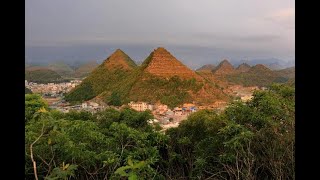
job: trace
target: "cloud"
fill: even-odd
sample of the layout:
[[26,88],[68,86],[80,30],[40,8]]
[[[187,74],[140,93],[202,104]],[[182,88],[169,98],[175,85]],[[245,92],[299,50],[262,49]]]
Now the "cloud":
[[289,29],[294,29],[295,27],[295,9],[293,8],[284,8],[279,10],[278,10],[271,13],[267,15],[265,19],[269,21],[271,21],[277,24],[283,25],[285,27]]

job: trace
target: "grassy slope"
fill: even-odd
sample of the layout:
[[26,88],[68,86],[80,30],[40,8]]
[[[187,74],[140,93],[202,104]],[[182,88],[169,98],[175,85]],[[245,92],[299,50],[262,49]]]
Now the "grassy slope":
[[36,70],[26,70],[25,73],[25,79],[29,81],[29,82],[44,83],[58,82],[62,82],[65,81],[60,75],[53,71],[48,69],[38,69]]

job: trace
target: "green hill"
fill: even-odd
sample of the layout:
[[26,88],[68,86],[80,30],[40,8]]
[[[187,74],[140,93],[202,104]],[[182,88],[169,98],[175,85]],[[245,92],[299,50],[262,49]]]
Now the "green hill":
[[261,64],[257,64],[249,69],[248,71],[230,75],[227,76],[227,80],[230,82],[243,85],[246,86],[267,86],[273,83],[274,82],[279,83],[283,83],[287,82],[289,78],[288,78],[282,74],[275,71],[273,71]]
[[41,83],[54,83],[67,81],[58,74],[56,72],[49,69],[43,68],[28,68],[30,69],[26,69],[25,74],[25,79],[30,82]]
[[[136,72],[135,67],[137,67],[132,59],[122,51],[118,49],[100,65],[92,71],[88,77],[84,79],[82,83],[69,93],[65,97],[66,100],[72,102],[79,102],[91,99],[97,96],[102,93],[104,93],[100,97],[104,98],[105,97],[112,94],[112,92],[117,92],[121,94],[121,98],[125,98],[129,91],[131,87],[132,83],[134,83],[135,77]],[[107,98],[102,100],[107,101]]]

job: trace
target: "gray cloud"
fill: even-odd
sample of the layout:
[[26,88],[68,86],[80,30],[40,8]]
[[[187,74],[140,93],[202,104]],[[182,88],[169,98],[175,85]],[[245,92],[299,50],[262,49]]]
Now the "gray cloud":
[[[26,46],[28,50],[34,47],[43,47],[52,48],[61,47],[62,54],[73,53],[72,57],[78,57],[81,52],[91,50],[101,55],[90,47],[100,47],[97,49],[112,49],[127,47],[128,51],[133,52],[140,60],[150,49],[161,46],[172,48],[181,59],[190,62],[194,59],[202,59],[201,54],[196,51],[218,59],[222,57],[238,58],[245,57],[274,57],[288,59],[294,59],[294,12],[294,0],[271,0],[267,1],[245,0],[225,0],[221,1],[203,0],[164,0],[160,1],[140,0],[131,1],[123,0],[110,0],[106,1],[100,0],[56,0],[52,1],[34,0],[27,0],[26,5]],[[46,60],[58,56],[46,51],[47,55]],[[89,58],[98,58],[102,55],[88,57],[84,54],[82,59]],[[39,48],[34,48],[31,54],[46,54],[36,52]],[[209,62],[209,58],[205,58],[201,63]],[[134,47],[147,47],[144,50]],[[30,58],[34,57],[28,52]],[[67,52],[63,48],[71,50]]]

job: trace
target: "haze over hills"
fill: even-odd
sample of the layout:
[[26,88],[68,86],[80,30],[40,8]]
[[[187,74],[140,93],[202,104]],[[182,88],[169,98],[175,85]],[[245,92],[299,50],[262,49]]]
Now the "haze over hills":
[[84,77],[85,77],[96,68],[99,64],[95,61],[91,61],[91,62],[86,63],[78,66],[78,67],[75,68],[74,75],[72,76],[77,77],[81,78]]
[[[110,54],[116,50],[115,46],[119,47],[133,58],[138,66],[143,61],[154,48],[154,44],[148,44],[144,45],[140,44],[111,44],[105,43],[103,44],[89,44],[66,46],[59,47],[53,46],[30,46],[26,47],[26,62],[39,65],[45,65],[63,60],[63,62],[72,66],[80,62],[82,64],[95,59],[100,65],[105,58],[105,54]],[[233,54],[233,52],[226,52],[216,49],[207,47],[191,46],[166,45],[166,47],[170,52],[174,52],[175,56],[184,64],[191,69],[196,69],[205,64],[214,64],[217,66],[221,59],[227,58],[231,64],[235,67],[246,61],[251,66],[258,64],[262,64],[267,65],[276,62],[286,65],[285,68],[294,66],[294,58],[279,57],[276,55],[270,54],[270,58],[266,55],[252,54],[247,53],[241,54]],[[242,60],[244,56],[246,60]],[[266,58],[259,58],[264,57]]]

